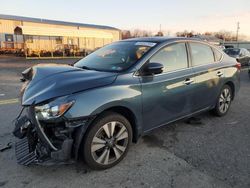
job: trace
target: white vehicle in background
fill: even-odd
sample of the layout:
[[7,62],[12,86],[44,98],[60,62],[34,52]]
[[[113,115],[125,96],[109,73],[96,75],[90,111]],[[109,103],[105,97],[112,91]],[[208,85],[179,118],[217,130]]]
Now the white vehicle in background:
[[225,53],[230,56],[237,59],[238,62],[241,63],[242,66],[248,66],[250,62],[250,53],[247,49],[243,48],[228,48],[224,50]]
[[225,50],[226,49],[225,46],[221,45],[219,46],[218,46],[221,50]]

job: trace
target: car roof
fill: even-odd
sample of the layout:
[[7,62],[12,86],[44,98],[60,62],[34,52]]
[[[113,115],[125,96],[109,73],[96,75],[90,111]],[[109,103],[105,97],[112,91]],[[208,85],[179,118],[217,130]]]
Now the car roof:
[[195,38],[177,37],[143,37],[141,38],[136,38],[126,39],[122,41],[128,41],[143,42],[148,42],[161,43],[175,41],[181,40],[194,41],[198,41],[205,42],[199,39]]

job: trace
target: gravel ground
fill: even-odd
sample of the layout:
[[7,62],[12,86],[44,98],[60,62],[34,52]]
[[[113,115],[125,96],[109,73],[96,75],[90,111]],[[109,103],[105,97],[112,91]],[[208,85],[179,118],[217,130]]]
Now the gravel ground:
[[[233,103],[230,111],[227,116],[220,118],[214,117],[209,113],[205,113],[199,116],[203,123],[199,125],[188,124],[182,121],[157,129],[148,135],[143,137],[137,144],[133,144],[126,158],[118,165],[111,169],[103,171],[91,171],[81,162],[72,165],[54,166],[38,166],[24,167],[16,164],[16,162],[13,148],[0,153],[0,187],[92,187],[190,187],[240,187],[238,188],[250,187],[250,128],[249,124],[250,120],[249,112],[250,104],[250,81],[246,71],[242,71],[241,76],[242,79],[240,92]],[[10,99],[17,98],[20,87],[19,79],[20,73],[25,68],[37,63],[39,61],[25,61],[19,58],[13,58],[11,59],[0,59],[0,101]],[[12,121],[18,113],[20,109],[20,104],[0,104],[0,147],[4,146],[9,142],[14,142],[15,140],[11,133],[13,128]],[[58,63],[70,63],[76,60],[46,60],[41,63],[53,62]]]

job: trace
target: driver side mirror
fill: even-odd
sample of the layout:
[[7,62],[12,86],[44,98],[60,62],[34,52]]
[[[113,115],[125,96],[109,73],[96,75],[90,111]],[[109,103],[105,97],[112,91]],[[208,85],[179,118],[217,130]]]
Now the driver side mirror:
[[148,63],[144,69],[143,71],[144,75],[150,75],[161,74],[163,71],[164,66],[160,63],[152,62],[153,63]]

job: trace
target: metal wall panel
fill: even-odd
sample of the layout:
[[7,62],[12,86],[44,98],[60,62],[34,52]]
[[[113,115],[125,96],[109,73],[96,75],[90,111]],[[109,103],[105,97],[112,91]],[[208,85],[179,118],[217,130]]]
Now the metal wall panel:
[[[91,51],[102,46],[118,40],[120,40],[120,31],[118,30],[95,28],[91,27],[91,28],[86,27],[62,25],[29,22],[25,21],[16,20],[6,20],[0,19],[0,41],[2,45],[5,40],[5,34],[14,34],[14,31],[17,26],[23,29],[23,35],[14,35],[14,42],[23,43],[24,35],[33,35],[33,42],[26,42],[24,46],[31,51],[48,50],[53,51],[64,48],[65,45],[70,45],[71,40],[73,45],[77,46],[77,49],[81,50]],[[62,36],[62,44],[57,44],[55,36]]]

